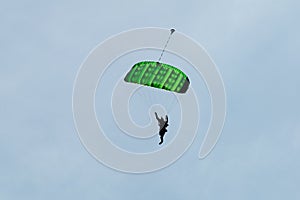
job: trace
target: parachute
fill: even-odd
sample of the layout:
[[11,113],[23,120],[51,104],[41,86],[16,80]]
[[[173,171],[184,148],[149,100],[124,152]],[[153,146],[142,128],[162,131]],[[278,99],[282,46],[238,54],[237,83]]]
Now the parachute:
[[177,68],[170,65],[153,61],[143,61],[135,64],[127,74],[124,79],[125,82],[134,83],[143,85],[174,92],[181,93],[185,93],[188,89],[190,82],[186,74]]
[[134,83],[152,87],[178,93],[184,93],[188,90],[190,83],[189,79],[186,74],[177,68],[168,64],[162,63],[160,61],[163,55],[172,35],[175,31],[175,29],[171,29],[170,34],[158,60],[159,61],[144,61],[136,63],[127,74],[124,79],[125,82]]

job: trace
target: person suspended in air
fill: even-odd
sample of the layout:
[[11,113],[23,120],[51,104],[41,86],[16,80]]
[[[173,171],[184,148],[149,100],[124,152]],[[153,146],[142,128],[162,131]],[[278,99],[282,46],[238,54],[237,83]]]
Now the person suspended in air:
[[160,141],[159,145],[160,145],[164,142],[164,138],[165,134],[167,131],[167,126],[169,126],[168,121],[168,116],[166,115],[165,119],[166,117],[165,121],[162,116],[160,119],[155,111],[155,116],[158,122],[158,124],[160,129],[159,131]]

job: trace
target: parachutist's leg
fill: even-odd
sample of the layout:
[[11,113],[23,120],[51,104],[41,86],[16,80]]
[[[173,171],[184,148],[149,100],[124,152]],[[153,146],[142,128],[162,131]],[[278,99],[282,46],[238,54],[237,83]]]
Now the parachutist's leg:
[[163,136],[160,136],[160,140],[161,140],[159,144],[160,146],[163,142]]
[[164,142],[164,138],[165,132],[163,131],[162,130],[159,134],[160,138],[160,142],[159,145],[160,145]]

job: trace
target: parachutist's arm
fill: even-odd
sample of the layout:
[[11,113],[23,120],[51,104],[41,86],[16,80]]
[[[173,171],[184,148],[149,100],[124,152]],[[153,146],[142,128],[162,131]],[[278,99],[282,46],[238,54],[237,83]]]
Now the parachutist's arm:
[[168,116],[166,114],[166,123],[168,123]]
[[156,119],[159,121],[160,119],[158,117],[157,113],[155,112]]

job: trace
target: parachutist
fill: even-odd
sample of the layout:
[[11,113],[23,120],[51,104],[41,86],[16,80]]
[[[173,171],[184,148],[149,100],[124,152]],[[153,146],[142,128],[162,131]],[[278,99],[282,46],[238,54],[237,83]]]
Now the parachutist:
[[166,120],[164,120],[162,116],[160,119],[155,111],[155,113],[156,119],[158,120],[158,124],[160,128],[159,133],[160,138],[160,142],[159,145],[161,145],[162,144],[164,140],[163,141],[164,136],[167,131],[167,129],[166,129],[169,124],[168,123],[168,117],[166,114]]

